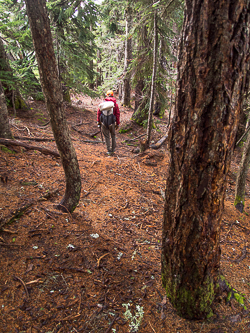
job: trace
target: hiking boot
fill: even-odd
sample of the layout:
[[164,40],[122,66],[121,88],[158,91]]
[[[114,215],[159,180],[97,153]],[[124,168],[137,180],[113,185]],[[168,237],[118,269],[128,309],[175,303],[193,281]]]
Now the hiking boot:
[[112,156],[110,155],[114,155],[114,153],[113,152],[109,152],[108,150],[107,155]]

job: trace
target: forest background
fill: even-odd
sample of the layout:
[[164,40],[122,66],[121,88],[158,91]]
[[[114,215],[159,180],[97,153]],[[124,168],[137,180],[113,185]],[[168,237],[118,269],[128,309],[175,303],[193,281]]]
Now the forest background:
[[[184,1],[174,1],[104,1],[99,5],[91,1],[47,1],[47,5],[58,76],[62,89],[66,113],[69,117],[70,106],[91,103],[95,108],[91,116],[85,115],[85,120],[95,121],[95,113],[98,103],[108,89],[114,90],[123,111],[128,113],[129,117],[121,126],[120,135],[130,141],[129,132],[138,137],[140,133],[147,138],[139,142],[133,152],[139,158],[137,170],[141,177],[140,164],[143,160],[144,165],[164,168],[168,163],[165,147],[160,153],[152,153],[152,149],[162,148],[167,137],[175,102],[177,71],[177,56],[184,16]],[[32,114],[32,110],[45,101],[50,99],[43,94],[45,84],[40,82],[39,69],[31,34],[30,26],[24,1],[1,1],[0,52],[1,110],[6,100],[12,131],[5,132],[1,127],[1,136],[7,140],[0,142],[13,149],[15,143],[10,141],[16,133],[19,120]],[[49,315],[53,303],[58,305],[64,296],[67,304],[67,293],[58,288],[59,298],[48,305],[45,297],[37,309],[42,312],[43,319],[31,312],[26,303],[32,291],[27,289],[27,284],[16,274],[13,279],[22,283],[27,298],[17,308],[26,315],[16,314],[17,323],[16,330],[53,331],[105,331],[138,331],[166,331],[167,322],[174,326],[175,317],[164,322],[167,301],[160,291],[161,299],[156,308],[161,317],[161,322],[157,323],[149,308],[145,311],[147,320],[143,323],[143,311],[141,306],[134,305],[133,313],[129,312],[130,303],[120,304],[114,312],[114,320],[107,310],[108,306],[106,291],[103,303],[102,288],[98,290],[100,302],[89,303],[87,312],[83,310],[87,303],[81,299],[85,293],[77,292],[77,315],[65,311],[53,326],[57,314]],[[206,332],[219,332],[220,325],[224,325],[225,333],[234,322],[236,329],[244,331],[249,324],[247,307],[243,303],[245,288],[241,293],[232,288],[228,282],[222,286],[227,292],[226,298],[234,310],[233,315],[228,307],[220,304],[219,316],[221,320],[219,327],[215,321],[203,321],[193,325],[183,320],[179,326],[169,331],[201,331],[206,325]],[[231,230],[238,222],[234,214],[242,214],[240,218],[247,224],[242,226],[245,245],[238,248],[239,253],[232,261],[238,264],[247,257],[248,243],[247,215],[245,201],[248,191],[247,173],[249,164],[249,139],[235,153],[235,159],[240,166],[237,179],[243,175],[244,181],[237,181],[236,192],[233,201],[240,213],[230,213],[234,220],[224,230],[224,242],[229,236],[239,237]],[[177,309],[177,313],[187,318],[199,318],[210,317],[210,310],[196,308],[190,312],[189,300],[181,301],[183,310],[179,308],[174,296],[167,293],[172,303]],[[245,105],[241,109],[235,142],[239,143],[247,136],[248,122],[248,103],[245,97]],[[15,202],[3,215],[1,225],[3,231],[7,233],[6,224],[18,219],[33,203],[16,210],[13,215],[9,212],[19,203]],[[100,265],[101,260],[110,252],[109,247],[101,250],[102,244],[94,244],[91,251],[100,255],[96,265],[105,271],[105,267]],[[63,281],[64,275],[58,275],[58,270],[72,271],[76,268],[54,267],[54,275],[58,285],[63,282],[69,288],[70,283]],[[94,312],[94,320],[84,320],[84,324],[77,322],[77,318],[88,318],[92,305],[102,310]],[[7,321],[6,325],[10,324],[10,316],[14,302],[8,301],[5,307]],[[155,269],[159,275],[159,247],[155,244]],[[106,287],[107,276],[95,272],[96,281],[101,281]],[[38,279],[35,283],[50,283],[54,278],[45,273],[46,279],[42,281]],[[3,237],[2,249],[6,245],[6,251],[3,256],[11,258],[6,241]],[[7,185],[9,177],[3,167],[2,183]],[[93,268],[95,259],[86,254],[89,259],[87,271]],[[68,207],[68,213],[73,212],[75,205],[67,206],[64,200],[60,207]],[[30,126],[22,122],[31,142]],[[74,251],[71,258],[72,263],[77,263],[79,259]],[[163,178],[158,194],[165,198],[161,186],[165,187]],[[92,167],[97,163],[103,163],[108,168],[102,157],[99,161],[93,160]],[[159,293],[160,278],[152,295]],[[246,279],[246,273],[241,266],[241,280]],[[6,291],[6,276],[2,280],[2,290]],[[14,283],[10,286],[9,298],[13,297]],[[125,314],[121,320],[121,306],[126,308]],[[59,217],[57,223],[58,227],[65,224]],[[1,119],[1,125],[6,124],[6,114]],[[124,265],[128,267],[132,264],[128,258]],[[115,300],[117,292],[115,288],[111,291]],[[8,165],[9,161],[5,155],[1,158]],[[149,270],[138,263],[139,270]],[[49,116],[44,109],[40,117]],[[32,264],[24,273],[34,270]],[[100,322],[104,317],[106,322],[102,328]],[[155,235],[160,242],[159,232],[155,230]],[[58,230],[57,237],[66,236]],[[159,228],[154,223],[150,221],[152,228]],[[145,279],[143,291],[149,283]],[[247,82],[241,95],[246,93]],[[227,246],[224,254],[229,258]],[[80,220],[81,216],[74,216],[75,220]],[[141,247],[144,241],[140,241],[139,246],[141,253]],[[211,239],[207,239],[208,248],[210,245]],[[131,258],[135,254],[137,250],[131,252]],[[223,318],[223,312],[227,314],[227,319]],[[73,278],[69,273],[67,281]],[[173,311],[169,302],[169,312]],[[45,256],[50,257],[44,248]],[[34,123],[41,121],[38,117]],[[89,153],[94,154],[91,147]],[[146,232],[150,228],[147,223]]]

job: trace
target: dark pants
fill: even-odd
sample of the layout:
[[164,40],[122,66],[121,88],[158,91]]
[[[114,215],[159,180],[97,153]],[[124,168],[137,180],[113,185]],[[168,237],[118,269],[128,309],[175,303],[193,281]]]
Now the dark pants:
[[[114,152],[116,147],[115,130],[115,124],[111,124],[108,129],[104,124],[101,124],[102,132],[104,136],[107,149],[108,152]],[[110,139],[110,135],[111,137],[111,142]]]

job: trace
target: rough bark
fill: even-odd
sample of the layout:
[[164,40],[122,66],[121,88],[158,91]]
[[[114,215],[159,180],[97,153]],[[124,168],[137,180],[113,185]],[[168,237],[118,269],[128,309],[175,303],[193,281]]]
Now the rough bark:
[[126,31],[125,50],[124,67],[124,71],[123,75],[124,75],[123,83],[123,87],[122,104],[124,106],[131,107],[130,98],[131,91],[130,78],[129,66],[132,60],[132,40],[131,36],[129,36],[132,26],[132,10],[131,5],[129,0],[128,2],[126,12]]
[[63,99],[62,90],[58,74],[55,56],[53,48],[52,38],[48,16],[46,9],[46,0],[26,0],[27,11],[31,28],[32,36],[37,58],[40,76],[44,95],[47,108],[50,114],[51,124],[55,139],[61,159],[65,174],[66,182],[66,189],[65,194],[58,207],[71,212],[75,209],[80,199],[81,185],[81,178],[76,154],[70,137],[65,115],[63,104]]
[[4,138],[11,139],[12,137],[12,135],[9,124],[8,113],[7,107],[5,99],[4,91],[0,80],[0,138]]
[[250,164],[250,133],[248,133],[247,141],[246,142],[244,146],[244,150],[237,176],[236,184],[235,199],[234,204],[236,209],[237,209],[241,212],[245,211],[244,210],[245,200],[245,189],[246,179]]
[[211,314],[211,307],[217,290],[216,285],[219,276],[220,260],[220,248],[219,244],[221,217],[224,203],[227,176],[233,151],[243,97],[247,59],[249,51],[249,0],[243,0],[207,0],[186,0],[185,18],[180,48],[180,56],[178,66],[177,93],[174,119],[170,127],[169,141],[171,157],[167,181],[164,215],[162,246],[162,280],[168,297],[180,315],[190,319],[203,318]]

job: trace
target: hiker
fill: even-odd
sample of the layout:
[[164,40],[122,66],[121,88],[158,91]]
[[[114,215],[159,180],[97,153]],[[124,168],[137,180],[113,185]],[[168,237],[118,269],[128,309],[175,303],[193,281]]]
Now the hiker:
[[[112,90],[108,90],[106,94],[106,97],[103,103],[100,104],[97,113],[97,123],[101,128],[101,130],[104,136],[107,149],[107,153],[108,155],[112,155],[114,153],[116,145],[115,132],[116,129],[118,129],[120,122],[120,113],[119,108],[114,97],[113,98],[114,94]],[[111,143],[110,140],[110,134],[111,136]]]

